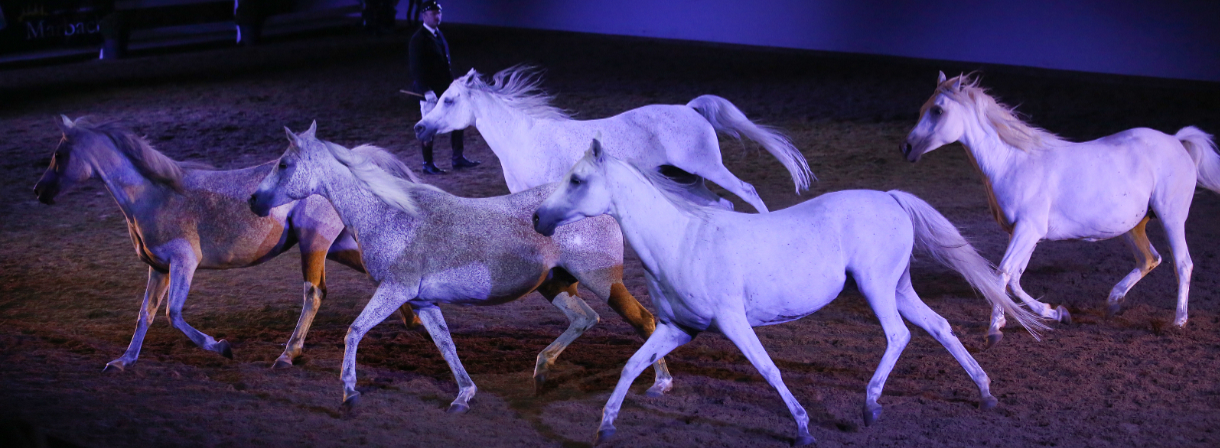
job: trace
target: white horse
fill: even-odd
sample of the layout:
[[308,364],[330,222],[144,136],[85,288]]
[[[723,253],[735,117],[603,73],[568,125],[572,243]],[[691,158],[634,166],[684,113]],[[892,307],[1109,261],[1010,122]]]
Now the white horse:
[[545,235],[585,218],[611,214],[644,264],[649,291],[657,311],[658,327],[642,348],[631,357],[605,407],[597,441],[613,435],[613,423],[631,383],[647,364],[691,340],[699,331],[719,331],[731,340],[779,393],[798,425],[798,445],[812,443],[805,411],[786,388],[777,369],[751,327],[788,322],[810,314],[832,301],[840,292],[849,273],[879,319],[887,338],[887,348],[867,390],[863,422],[871,425],[882,411],[877,401],[889,373],[911,337],[902,316],[926,330],[952,354],[972,378],[981,392],[980,407],[989,408],[998,403],[989,391],[989,378],[953,333],[947,321],[923,303],[912,288],[909,272],[912,248],[918,247],[961,274],[991,302],[1011,313],[1033,333],[1044,325],[1005,295],[1003,283],[986,260],[979,256],[950,222],[923,201],[907,193],[858,190],[826,194],[787,209],[761,215],[737,213],[692,204],[673,194],[671,180],[605,155],[596,139],[589,153],[574,166],[561,186],[543,203],[534,216],[536,230]]
[[122,370],[136,362],[148,328],[168,293],[169,301],[166,312],[173,325],[202,348],[232,358],[231,346],[224,339],[218,341],[187,324],[182,313],[196,270],[241,268],[258,265],[299,244],[304,281],[303,307],[296,327],[273,368],[290,367],[303,350],[303,341],[326,293],[325,260],[331,259],[363,272],[357,245],[331,206],[318,197],[283,204],[261,218],[249,212],[245,199],[272,167],[271,163],[235,170],[200,169],[202,165],[176,161],[155,150],[146,140],[116,122],[96,123],[84,118],[74,121],[61,115],[62,137],[48,168],[33,189],[42,203],[53,204],[57,195],[94,176],[101,179],[123,213],[138,257],[149,266],[147,285],[133,337],[123,355],[107,363],[105,370]]
[[[920,120],[911,132],[901,150],[910,162],[916,162],[924,154],[950,143],[961,142],[981,173],[994,219],[1012,236],[998,270],[1012,292],[1043,317],[1068,322],[1070,317],[1063,305],[1055,309],[1032,298],[1019,284],[1037,243],[1042,239],[1098,241],[1123,235],[1135,253],[1136,267],[1110,291],[1108,312],[1117,312],[1126,293],[1162,260],[1148,239],[1145,227],[1151,217],[1159,218],[1169,241],[1179,283],[1175,324],[1180,327],[1186,323],[1189,285],[1193,266],[1185,238],[1185,225],[1196,184],[1220,193],[1220,160],[1210,136],[1194,127],[1186,127],[1171,135],[1145,128],[1132,129],[1089,142],[1073,143],[1021,121],[1010,108],[997,102],[967,74],[949,79],[941,71],[934,95],[922,106]],[[988,337],[993,343],[999,340],[1005,320],[1002,310],[994,308]]]
[[[288,132],[290,144],[275,170],[269,172],[250,199],[250,208],[261,215],[276,206],[318,194],[331,202],[347,227],[357,236],[364,265],[379,288],[348,330],[341,377],[344,384],[344,406],[351,407],[357,399],[355,365],[358,343],[365,333],[405,303],[415,310],[458,381],[459,393],[448,411],[464,412],[477,389],[461,364],[438,304],[498,305],[538,290],[571,320],[570,328],[538,355],[534,376],[536,386],[542,386],[550,366],[567,345],[600,319],[577,294],[576,282],[582,283],[627,320],[641,336],[648,337],[655,327],[654,317],[622,285],[623,236],[611,219],[596,220],[549,238],[534,233],[529,219],[539,203],[555,188],[555,183],[507,196],[473,199],[454,196],[428,185],[408,181],[409,169],[385,150],[367,145],[350,149],[315,138],[316,125],[299,135]],[[655,396],[670,389],[672,381],[663,359],[655,359],[656,381],[649,392]]]
[[[685,105],[647,105],[609,118],[581,121],[571,119],[562,111],[549,104],[550,97],[540,91],[538,74],[529,67],[515,66],[496,73],[488,85],[475,70],[455,80],[439,99],[438,105],[414,126],[420,140],[430,139],[432,135],[475,126],[500,160],[509,191],[514,193],[559,180],[581,156],[580,146],[600,134],[615,155],[647,169],[663,169],[669,174],[689,179],[682,195],[701,203],[717,204],[731,209],[731,203],[718,197],[704,186],[703,179],[710,180],[740,197],[761,213],[768,210],[752,185],[739,179],[723,165],[716,132],[722,131],[734,136],[744,135],[760,144],[781,162],[790,173],[798,192],[807,188],[813,176],[804,157],[783,135],[772,129],[754,124],[728,100],[712,95],[701,95]],[[665,166],[676,168],[686,173],[677,173]]]

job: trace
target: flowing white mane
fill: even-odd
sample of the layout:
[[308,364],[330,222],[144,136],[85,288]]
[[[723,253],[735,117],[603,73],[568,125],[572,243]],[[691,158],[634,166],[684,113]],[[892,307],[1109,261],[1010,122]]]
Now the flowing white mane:
[[631,163],[612,157],[605,157],[604,161],[610,161],[626,168],[631,172],[638,174],[644,181],[661,192],[665,199],[681,210],[688,212],[701,219],[706,220],[709,216],[711,210],[719,210],[718,208],[702,205],[691,201],[682,196],[682,193],[687,192],[690,184],[683,183],[666,176],[658,171],[639,167]]
[[1002,141],[1021,150],[1042,149],[1063,145],[1069,143],[1053,133],[1026,123],[1019,118],[1013,108],[998,102],[980,86],[978,78],[970,74],[964,74],[947,80],[939,85],[933,95],[923,106],[920,111],[921,117],[931,107],[936,96],[942,94],[959,103],[973,109],[981,122],[990,123],[994,128]]
[[[95,122],[89,117],[81,117],[74,122],[64,119],[64,132],[70,137],[83,133],[97,134],[109,141],[117,152],[127,158],[140,174],[152,182],[170,187],[176,191],[181,192],[183,171],[187,169],[211,169],[208,165],[196,162],[179,162],[154,149],[144,137],[137,135],[121,122],[116,120]],[[73,144],[72,151],[87,158],[97,159],[110,155],[101,151],[100,145],[76,145],[76,139],[70,138]]]
[[419,209],[412,193],[422,190],[442,191],[434,186],[422,183],[406,165],[384,149],[371,145],[361,145],[351,149],[326,141],[320,141],[341,164],[348,168],[361,186],[389,205],[405,212],[414,217],[419,216]]
[[491,84],[486,83],[476,71],[468,76],[466,85],[469,89],[487,94],[501,101],[510,107],[525,113],[535,118],[546,119],[570,119],[569,115],[562,110],[551,105],[552,96],[544,92],[541,88],[541,72],[536,68],[531,66],[517,65],[500,71],[493,75]]

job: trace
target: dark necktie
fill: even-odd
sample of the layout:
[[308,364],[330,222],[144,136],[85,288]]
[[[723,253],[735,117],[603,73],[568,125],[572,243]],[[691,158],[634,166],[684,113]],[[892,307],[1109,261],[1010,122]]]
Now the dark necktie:
[[438,28],[436,31],[436,36],[446,58],[446,63],[451,65],[450,54],[446,39],[444,37],[442,32]]

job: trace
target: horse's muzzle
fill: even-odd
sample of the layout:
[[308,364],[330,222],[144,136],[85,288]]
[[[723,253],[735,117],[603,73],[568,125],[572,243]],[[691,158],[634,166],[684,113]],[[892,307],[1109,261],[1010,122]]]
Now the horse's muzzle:
[[913,149],[913,145],[909,142],[905,142],[900,145],[900,151],[903,155],[909,162],[914,163],[919,160],[919,156],[912,156]]
[[413,129],[418,140],[423,142],[427,142],[432,140],[436,133],[435,128],[430,128],[421,122],[415,125]]
[[552,222],[543,223],[540,218],[539,214],[535,212],[532,217],[532,221],[535,231],[540,234],[548,237],[553,236],[556,226]]
[[252,212],[260,217],[265,217],[269,215],[270,208],[264,205],[260,204],[258,199],[257,194],[253,194],[249,197],[247,202]]
[[34,191],[39,201],[44,204],[51,205],[55,203],[55,198],[58,193],[58,187],[54,186],[47,186],[40,183],[35,185]]

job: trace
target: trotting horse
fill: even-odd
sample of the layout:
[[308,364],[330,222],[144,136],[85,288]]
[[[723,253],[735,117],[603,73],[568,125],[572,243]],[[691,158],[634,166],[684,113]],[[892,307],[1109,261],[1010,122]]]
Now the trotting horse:
[[[1136,267],[1111,289],[1108,299],[1108,313],[1116,313],[1129,290],[1162,260],[1147,237],[1145,228],[1151,217],[1159,218],[1169,241],[1178,281],[1177,309],[1173,323],[1181,328],[1187,321],[1188,290],[1193,266],[1185,238],[1185,225],[1196,184],[1220,193],[1220,160],[1211,136],[1194,127],[1184,127],[1173,136],[1148,128],[1135,128],[1089,142],[1074,143],[1023,122],[1006,106],[997,102],[969,74],[948,79],[941,71],[935,91],[920,110],[921,117],[901,148],[908,161],[917,162],[923,155],[949,143],[961,142],[983,177],[993,217],[1011,237],[998,270],[1012,292],[1043,317],[1063,321],[1071,319],[1064,307],[1053,308],[1032,298],[1019,284],[1037,243],[1041,240],[1074,240],[1097,241],[1123,235],[1135,254]],[[993,343],[1000,339],[1005,320],[1002,309],[994,308],[988,338]]]
[[859,190],[831,193],[770,214],[744,214],[692,204],[674,193],[674,182],[649,170],[640,169],[605,154],[595,139],[591,149],[571,170],[558,189],[542,203],[534,217],[536,230],[545,235],[589,217],[612,215],[645,266],[647,285],[659,318],[656,331],[630,359],[604,409],[598,442],[614,434],[613,424],[629,386],[650,360],[664,356],[703,331],[719,331],[734,343],[781,396],[798,425],[797,445],[812,443],[806,413],[787,388],[752,327],[792,321],[815,312],[838,296],[849,273],[878,317],[887,337],[887,348],[868,386],[863,416],[866,425],[874,422],[882,410],[877,401],[887,378],[911,336],[901,318],[907,318],[939,341],[958,361],[980,389],[980,408],[994,407],[998,401],[990,394],[988,376],[957,339],[947,321],[923,303],[912,287],[909,270],[913,246],[960,273],[993,304],[1007,311],[1034,334],[1043,326],[1034,315],[1022,309],[1005,293],[1002,281],[948,220],[925,202],[907,193]]
[[[536,386],[541,386],[557,355],[600,318],[577,294],[575,284],[579,281],[626,319],[645,338],[655,330],[654,317],[636,301],[622,284],[623,237],[612,219],[592,220],[549,238],[534,233],[530,220],[533,210],[555,187],[554,183],[506,196],[475,199],[454,196],[428,185],[411,182],[393,174],[410,170],[383,149],[366,145],[350,149],[315,138],[316,125],[297,136],[288,130],[289,147],[274,170],[269,172],[250,199],[250,208],[261,215],[273,207],[317,194],[331,201],[347,228],[357,235],[365,267],[378,286],[375,294],[349,328],[342,366],[345,408],[357,401],[355,365],[358,344],[365,333],[405,303],[414,309],[450,367],[460,388],[448,411],[464,412],[477,389],[461,364],[438,304],[498,305],[538,290],[572,321],[568,329],[538,355],[534,376]],[[656,381],[648,393],[658,395],[670,389],[672,380],[662,358],[655,359]]]
[[199,346],[232,359],[230,344],[223,339],[218,341],[190,326],[181,315],[196,269],[226,269],[253,266],[273,258],[299,243],[304,277],[304,304],[297,326],[273,367],[289,367],[302,352],[305,336],[326,292],[324,269],[328,258],[363,272],[357,246],[331,206],[320,197],[282,204],[260,219],[248,210],[246,198],[273,167],[273,162],[253,167],[229,171],[207,170],[201,165],[176,161],[155,150],[146,140],[116,122],[95,123],[85,118],[74,121],[61,115],[62,137],[49,166],[34,188],[41,203],[52,204],[57,195],[90,178],[99,176],[124,214],[137,255],[149,266],[147,285],[133,337],[124,355],[106,364],[106,369],[122,370],[136,362],[147,330],[168,291],[169,299],[167,314],[173,325]]
[[689,174],[673,173],[690,180],[682,193],[691,200],[731,208],[731,203],[708,190],[703,180],[710,180],[743,199],[761,213],[768,210],[752,185],[739,179],[724,167],[716,133],[722,131],[734,136],[743,135],[759,143],[789,170],[797,192],[807,188],[813,176],[803,155],[779,132],[753,123],[729,101],[715,95],[702,95],[684,105],[648,105],[608,118],[583,121],[572,120],[562,111],[549,104],[550,97],[540,91],[538,74],[530,67],[516,66],[495,73],[490,85],[474,70],[455,80],[439,99],[437,106],[415,125],[414,130],[421,140],[430,139],[432,135],[475,126],[500,160],[508,188],[514,193],[559,180],[582,155],[581,146],[596,136],[601,136],[618,157],[649,169],[677,168]]

